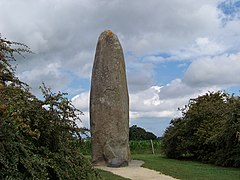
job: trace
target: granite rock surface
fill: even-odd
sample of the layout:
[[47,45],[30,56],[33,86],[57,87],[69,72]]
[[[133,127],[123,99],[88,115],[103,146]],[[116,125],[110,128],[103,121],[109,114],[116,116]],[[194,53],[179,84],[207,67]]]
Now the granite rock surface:
[[129,97],[128,92],[124,57],[122,48],[117,36],[111,30],[107,30],[102,32],[98,40],[92,73],[90,99],[90,126],[92,142],[92,160],[95,165],[106,165],[112,167],[118,167],[127,166],[130,160],[129,139]]

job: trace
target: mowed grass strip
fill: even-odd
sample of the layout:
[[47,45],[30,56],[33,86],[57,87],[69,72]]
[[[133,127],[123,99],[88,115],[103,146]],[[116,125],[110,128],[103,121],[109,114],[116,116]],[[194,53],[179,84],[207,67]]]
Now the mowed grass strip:
[[240,180],[240,168],[226,168],[202,163],[193,161],[186,161],[180,160],[168,159],[160,155],[138,154],[132,155],[132,159],[142,160],[145,162],[143,166],[143,167],[155,170],[167,175],[169,175],[176,178],[186,180]]

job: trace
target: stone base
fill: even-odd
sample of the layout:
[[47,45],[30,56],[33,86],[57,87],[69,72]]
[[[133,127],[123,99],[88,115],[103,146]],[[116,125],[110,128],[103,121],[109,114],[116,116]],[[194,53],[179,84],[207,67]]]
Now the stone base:
[[106,161],[108,162],[102,161],[94,161],[91,163],[95,166],[104,166],[117,168],[120,167],[125,167],[129,165],[129,162],[128,161],[115,158],[113,159]]

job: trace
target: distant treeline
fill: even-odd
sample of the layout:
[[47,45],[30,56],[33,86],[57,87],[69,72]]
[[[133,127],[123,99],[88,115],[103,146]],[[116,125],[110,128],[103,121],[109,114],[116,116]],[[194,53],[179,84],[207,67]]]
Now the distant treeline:
[[157,139],[157,136],[151,132],[149,132],[142,128],[137,126],[138,125],[134,125],[130,127],[129,132],[129,140],[153,140]]

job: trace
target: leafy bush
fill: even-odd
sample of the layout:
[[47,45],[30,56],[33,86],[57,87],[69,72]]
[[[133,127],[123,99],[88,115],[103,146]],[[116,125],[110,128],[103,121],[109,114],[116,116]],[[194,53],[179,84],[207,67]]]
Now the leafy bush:
[[[65,96],[67,94],[61,93],[53,93],[43,85],[42,90],[45,99],[40,100],[30,93],[27,85],[19,80],[15,77],[14,68],[11,68],[10,61],[14,60],[14,53],[30,52],[27,46],[17,43],[8,41],[0,37],[0,124],[0,179],[91,179],[98,178],[98,175],[92,167],[90,162],[85,158],[76,146],[76,137],[80,137],[84,130],[77,127],[75,121],[79,119],[79,112]],[[14,46],[21,46],[18,48],[11,48]]]
[[91,143],[91,139],[89,138],[85,138],[87,139],[83,139],[80,144],[79,142],[78,144],[78,140],[76,140],[76,146],[80,149],[82,154],[87,155],[91,155],[92,148]]
[[222,92],[218,92],[214,93],[208,93],[195,99],[191,99],[186,107],[182,109],[183,117],[172,120],[169,127],[166,130],[163,139],[162,145],[163,151],[167,157],[174,158],[192,157],[202,161],[212,163],[223,166],[229,166],[240,167],[240,140],[239,136],[240,128],[240,101],[239,97],[229,95]]

